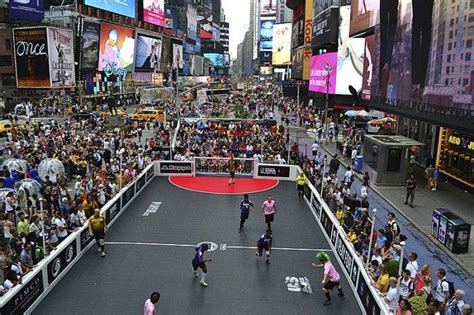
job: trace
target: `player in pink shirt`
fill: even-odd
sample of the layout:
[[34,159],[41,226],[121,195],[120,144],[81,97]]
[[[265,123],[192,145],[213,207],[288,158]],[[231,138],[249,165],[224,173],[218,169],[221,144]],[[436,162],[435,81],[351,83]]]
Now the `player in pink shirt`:
[[154,315],[156,314],[155,305],[159,300],[160,298],[160,293],[156,292],[153,292],[150,298],[145,301],[144,308],[144,315]]
[[271,230],[271,224],[274,220],[274,214],[276,214],[277,210],[275,203],[275,202],[270,195],[269,195],[266,201],[263,202],[262,207],[262,213],[265,217],[265,221],[268,227],[268,230]]
[[344,294],[340,285],[340,275],[332,264],[329,255],[323,252],[319,252],[315,257],[320,261],[320,264],[312,263],[313,267],[322,267],[324,270],[324,274],[323,279],[320,284],[324,284],[322,290],[326,296],[326,300],[323,305],[327,305],[331,304],[331,297],[329,291],[336,287],[339,293],[337,294],[344,300]]

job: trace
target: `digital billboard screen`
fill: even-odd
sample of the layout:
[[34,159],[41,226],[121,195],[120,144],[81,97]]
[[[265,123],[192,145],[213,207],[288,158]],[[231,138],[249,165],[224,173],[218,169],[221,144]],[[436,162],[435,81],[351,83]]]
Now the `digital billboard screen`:
[[165,9],[164,0],[143,0],[143,20],[146,22],[156,25],[161,26],[165,26]]
[[352,10],[351,14],[350,29],[350,35],[353,36],[362,33],[367,30],[373,27],[379,23],[379,18],[380,0],[352,0],[351,10]]
[[133,29],[103,22],[101,24],[99,52],[99,60],[98,69],[102,71],[108,71],[125,70],[131,73],[133,65],[135,46],[135,33]]
[[114,13],[129,17],[134,18],[136,17],[135,6],[135,0],[84,0],[84,4],[88,6],[94,7],[100,9]]
[[223,54],[213,53],[204,53],[203,56],[211,62],[213,67],[218,69],[225,68],[225,59]]
[[83,27],[81,51],[82,56],[81,59],[81,69],[96,69],[98,64],[99,44],[99,40],[100,24],[86,21],[84,21]]
[[285,65],[291,63],[291,50],[290,52],[291,46],[291,23],[286,23],[282,24],[275,24],[273,30],[273,48],[272,65]]
[[276,9],[277,4],[277,0],[261,0],[260,3],[260,15],[263,16],[272,16],[276,15],[276,13],[277,7]]
[[327,82],[328,74],[325,69],[328,64],[332,70],[329,74],[329,94],[334,94],[336,90],[337,64],[337,53],[328,53],[311,57],[310,65],[310,70],[309,91],[322,93],[326,93],[327,89]]
[[162,43],[161,39],[160,39],[139,34],[138,33],[136,43],[135,66],[135,70],[148,71],[152,71],[155,69],[159,69],[160,65],[161,54],[162,48]]
[[10,10],[10,16],[14,19],[19,20],[34,21],[38,22],[43,20],[44,16],[44,9],[42,0],[31,1],[27,0],[28,1],[20,0],[10,0],[9,4]]
[[319,47],[324,46],[328,44],[335,44],[337,41],[337,37],[339,21],[339,8],[331,8],[318,15],[313,18],[313,30],[312,43],[311,41],[313,47]]
[[372,93],[372,82],[375,78],[374,73],[374,64],[376,59],[375,56],[375,35],[371,35],[365,39],[365,45],[364,66],[362,84],[362,90],[361,97],[363,100],[370,101]]
[[259,56],[259,64],[263,65],[266,64],[271,64],[272,62],[272,52],[268,51],[260,51]]
[[263,50],[272,50],[273,46],[273,29],[275,22],[274,18],[270,20],[261,20],[260,23],[260,49]]
[[193,5],[189,4],[188,4],[186,13],[187,19],[187,34],[188,38],[190,38],[194,40],[196,40],[197,24],[197,10]]
[[291,75],[292,79],[302,79],[303,71],[303,69],[304,47],[300,47],[300,48],[293,50],[292,59],[292,68]]
[[183,46],[179,44],[173,43],[172,48],[172,57],[173,62],[172,64],[173,68],[183,69],[184,65],[183,54]]

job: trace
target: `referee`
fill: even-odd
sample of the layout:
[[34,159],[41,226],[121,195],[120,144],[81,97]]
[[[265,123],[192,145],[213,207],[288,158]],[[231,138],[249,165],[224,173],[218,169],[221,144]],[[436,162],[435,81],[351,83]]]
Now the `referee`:
[[100,214],[100,209],[96,208],[94,211],[94,215],[89,219],[89,231],[94,237],[100,253],[101,257],[105,257],[105,253],[104,249],[105,245],[105,240],[106,224],[104,216]]
[[266,201],[264,201],[261,208],[261,212],[265,217],[265,223],[267,224],[268,230],[271,230],[271,224],[274,220],[274,214],[276,214],[277,210],[275,203],[275,202],[270,195],[269,195]]
[[304,192],[305,187],[307,182],[307,179],[303,172],[300,172],[296,178],[295,181],[296,181],[298,194],[299,200],[303,200]]

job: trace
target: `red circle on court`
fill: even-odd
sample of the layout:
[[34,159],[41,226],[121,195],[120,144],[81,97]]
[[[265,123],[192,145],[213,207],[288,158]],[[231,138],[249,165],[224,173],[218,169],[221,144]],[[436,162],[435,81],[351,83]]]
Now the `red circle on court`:
[[277,186],[279,182],[278,180],[243,178],[235,178],[235,184],[228,184],[229,178],[223,177],[193,177],[171,176],[170,175],[169,180],[173,185],[183,189],[195,192],[214,194],[248,194],[261,192],[269,190]]

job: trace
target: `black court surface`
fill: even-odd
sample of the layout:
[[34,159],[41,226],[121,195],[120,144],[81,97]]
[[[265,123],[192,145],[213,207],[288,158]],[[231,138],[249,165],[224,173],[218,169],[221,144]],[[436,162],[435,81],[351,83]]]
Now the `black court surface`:
[[[143,304],[153,291],[161,292],[161,299],[157,305],[157,314],[362,314],[335,258],[333,262],[341,275],[341,281],[346,297],[343,301],[336,295],[337,291],[332,292],[332,305],[323,306],[325,297],[321,291],[322,270],[313,268],[314,256],[318,250],[330,251],[329,246],[305,202],[299,201],[294,183],[282,182],[270,191],[249,195],[255,206],[243,231],[239,234],[240,204],[242,196],[204,194],[185,190],[172,186],[166,178],[155,178],[111,228],[106,236],[106,257],[101,259],[94,245],[57,285],[35,310],[32,314],[143,314]],[[273,248],[268,266],[262,257],[255,257],[256,240],[267,229],[260,212],[260,206],[269,193],[275,199],[278,210],[273,226]],[[205,258],[214,260],[208,263],[207,288],[199,286],[199,278],[193,277],[191,262],[195,252],[194,247],[198,242],[211,242],[216,244],[216,249],[205,253]],[[310,283],[305,289],[284,282],[292,277],[301,278]]]

